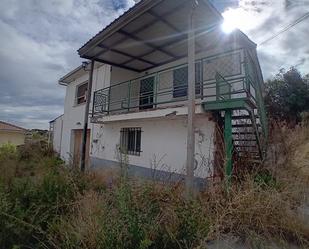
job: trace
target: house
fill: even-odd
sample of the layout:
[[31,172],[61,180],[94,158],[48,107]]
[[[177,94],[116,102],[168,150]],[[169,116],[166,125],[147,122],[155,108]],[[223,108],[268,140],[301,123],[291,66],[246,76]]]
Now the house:
[[[50,139],[53,145],[54,150],[60,155],[62,159],[77,166],[80,164],[81,147],[86,99],[87,87],[89,71],[80,66],[59,79],[59,84],[66,87],[66,92],[64,104],[64,114],[50,121],[50,130],[52,135]],[[94,86],[93,90],[104,88],[109,80],[110,70],[110,66],[97,63],[93,72],[94,78]],[[88,131],[87,142],[87,157],[86,159],[88,167],[90,163],[90,154],[92,150],[91,148],[93,143],[90,144],[90,140],[92,141],[93,136],[90,132],[93,128],[95,124],[91,124]]]
[[26,133],[26,129],[23,128],[6,122],[0,121],[0,146],[2,146],[4,144],[10,143],[17,146],[17,145],[21,145],[24,144],[25,140]]
[[[116,168],[125,153],[130,174],[151,177],[155,174],[161,177],[170,177],[172,172],[174,177],[183,177],[186,171],[187,141],[194,141],[194,176],[198,178],[208,178],[225,172],[231,176],[232,167],[242,157],[249,157],[253,160],[263,160],[267,134],[267,123],[263,100],[263,79],[256,51],[256,44],[238,29],[228,35],[221,30],[223,19],[220,13],[206,0],[193,1],[189,0],[142,0],[92,38],[78,50],[80,56],[91,61],[95,67],[91,70],[79,67],[60,79],[59,83],[66,86],[66,94],[62,130],[61,156],[66,160],[73,157],[77,163],[80,152],[81,136],[83,125],[87,87],[92,86],[89,117],[89,127],[87,144],[88,166],[94,168]],[[194,140],[188,140],[188,109],[194,123]],[[191,92],[188,78],[196,80]],[[191,110],[187,103],[193,103]],[[189,93],[194,97],[190,102]]]

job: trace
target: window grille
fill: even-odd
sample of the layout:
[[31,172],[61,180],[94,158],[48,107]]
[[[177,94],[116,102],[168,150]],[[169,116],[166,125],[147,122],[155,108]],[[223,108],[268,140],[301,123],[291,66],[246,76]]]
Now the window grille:
[[[188,84],[188,67],[187,66],[173,70],[173,96],[174,98],[187,96]],[[197,62],[199,63],[195,63],[195,94],[198,95],[201,93],[202,83],[202,72],[201,63]]]
[[141,128],[122,128],[120,132],[120,148],[121,152],[126,154],[131,155],[140,156],[141,150]]
[[77,85],[76,98],[76,104],[81,104],[86,102],[87,94],[88,83],[87,82],[83,84],[82,84],[78,86]]

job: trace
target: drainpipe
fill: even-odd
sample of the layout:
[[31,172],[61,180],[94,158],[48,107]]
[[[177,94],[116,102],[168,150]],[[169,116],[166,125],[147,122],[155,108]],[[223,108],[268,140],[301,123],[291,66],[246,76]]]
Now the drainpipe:
[[82,173],[83,172],[85,172],[85,166],[86,152],[87,134],[88,126],[89,112],[89,108],[91,99],[92,87],[93,76],[94,66],[95,61],[93,59],[91,62],[91,68],[89,73],[89,77],[87,90],[87,94],[85,110],[84,119],[83,138],[82,142],[81,161],[81,165],[80,165]]
[[192,196],[193,192],[194,168],[195,160],[194,156],[195,152],[195,129],[194,125],[195,107],[195,32],[194,13],[198,3],[196,0],[192,0],[192,7],[189,15],[188,30],[188,100],[187,104],[188,108],[187,133],[187,149],[186,172],[186,197],[189,198]]

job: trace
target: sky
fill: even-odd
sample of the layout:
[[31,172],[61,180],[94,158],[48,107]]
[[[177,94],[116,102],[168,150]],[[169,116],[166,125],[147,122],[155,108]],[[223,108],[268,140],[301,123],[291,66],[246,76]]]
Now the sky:
[[[59,78],[81,64],[81,60],[76,51],[87,41],[127,9],[134,5],[134,0],[0,0],[0,120],[10,122],[28,128],[36,128],[47,129],[49,121],[63,113],[65,87],[57,85]],[[309,73],[309,18],[305,19],[294,27],[267,42],[263,43],[284,28],[309,12],[309,0],[210,0],[223,15],[226,20],[225,31],[235,27],[239,28],[249,36],[258,45],[257,50],[265,80],[274,76],[280,69],[295,66],[303,73]]]

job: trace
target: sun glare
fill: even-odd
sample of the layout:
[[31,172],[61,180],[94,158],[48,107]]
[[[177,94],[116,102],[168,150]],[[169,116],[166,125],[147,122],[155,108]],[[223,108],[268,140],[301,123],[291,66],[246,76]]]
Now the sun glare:
[[230,33],[236,29],[236,27],[230,22],[226,20],[225,19],[221,26],[222,29],[224,33],[228,33],[226,34]]
[[254,19],[250,13],[242,8],[230,8],[223,13],[224,21],[221,28],[222,28],[223,32],[227,33],[231,32],[237,28],[243,31],[247,31],[248,30],[254,26]]

